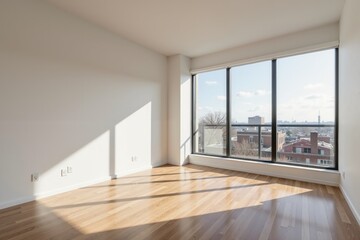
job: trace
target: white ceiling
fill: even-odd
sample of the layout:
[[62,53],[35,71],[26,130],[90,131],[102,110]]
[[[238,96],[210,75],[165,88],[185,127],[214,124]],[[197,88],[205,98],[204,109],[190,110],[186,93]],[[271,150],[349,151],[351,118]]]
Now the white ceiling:
[[190,57],[194,57],[266,39],[339,21],[343,5],[345,0],[47,0],[59,7],[135,42],[165,55],[183,54]]

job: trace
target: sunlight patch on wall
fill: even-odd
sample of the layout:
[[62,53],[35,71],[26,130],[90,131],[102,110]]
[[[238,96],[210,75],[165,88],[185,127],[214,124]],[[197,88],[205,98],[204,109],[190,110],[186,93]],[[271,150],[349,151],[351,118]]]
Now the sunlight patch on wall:
[[116,125],[115,130],[115,157],[116,173],[121,175],[132,170],[139,169],[147,167],[151,167],[151,157],[152,133],[151,129],[152,123],[152,109],[151,102],[148,103]]

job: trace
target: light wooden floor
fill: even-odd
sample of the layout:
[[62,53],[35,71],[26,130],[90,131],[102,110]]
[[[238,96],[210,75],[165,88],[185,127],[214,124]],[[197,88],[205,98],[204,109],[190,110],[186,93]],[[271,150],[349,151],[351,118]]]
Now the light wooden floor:
[[0,211],[0,239],[160,239],[247,239],[251,240],[262,239],[335,239],[360,239],[360,230],[343,197],[338,188],[258,175],[191,165],[185,167],[165,166],[70,192],[14,207]]

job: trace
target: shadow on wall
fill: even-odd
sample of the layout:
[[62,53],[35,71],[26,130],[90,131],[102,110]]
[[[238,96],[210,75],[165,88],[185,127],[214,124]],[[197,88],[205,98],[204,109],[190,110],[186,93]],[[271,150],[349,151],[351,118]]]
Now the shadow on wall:
[[[149,168],[157,164],[152,162],[152,158],[151,150],[152,146],[151,135],[151,102],[150,102],[131,114],[111,128],[90,141],[70,155],[66,157],[61,157],[57,160],[50,156],[54,161],[48,161],[40,166],[37,166],[36,170],[40,175],[39,181],[33,183],[35,193],[39,195],[49,193],[54,186],[63,187],[61,186],[70,187],[76,183],[80,183],[78,186],[107,179],[108,176],[114,177],[128,173],[134,170]],[[69,135],[64,138],[64,142],[68,138],[74,138],[77,136]],[[66,176],[61,176],[61,170],[65,171]],[[66,142],[53,143],[56,144],[66,145]],[[53,146],[60,148],[63,146]],[[85,131],[91,131],[90,128]],[[63,189],[55,189],[58,191]]]
[[[29,200],[38,195],[54,193],[78,186],[106,179],[117,174],[123,174],[132,170],[161,164],[166,161],[166,58],[162,56],[72,16],[43,1],[32,0],[0,1],[0,133],[0,208]],[[30,177],[32,173],[40,173],[39,181],[32,183]],[[69,169],[70,173],[61,178],[61,169]]]

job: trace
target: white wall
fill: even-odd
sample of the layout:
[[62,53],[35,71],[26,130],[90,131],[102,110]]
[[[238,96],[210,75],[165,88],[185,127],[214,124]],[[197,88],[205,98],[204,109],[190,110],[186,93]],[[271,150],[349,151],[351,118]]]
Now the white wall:
[[180,142],[180,107],[179,109],[180,103],[180,90],[179,86],[180,78],[180,55],[176,55],[174,56],[168,57],[168,63],[167,61],[168,70],[167,74],[168,82],[168,154],[169,158],[168,159],[168,163],[175,165],[179,165],[180,161],[180,154],[179,150]]
[[339,52],[340,56],[339,61],[340,68],[339,89],[339,162],[340,172],[346,174],[341,179],[341,187],[347,199],[356,215],[357,219],[360,225],[360,165],[359,144],[360,128],[359,124],[360,114],[360,109],[359,105],[360,99],[360,70],[359,66],[360,52],[360,17],[359,13],[360,7],[360,2],[357,0],[347,0],[344,7],[340,25],[340,47]]
[[169,148],[168,152],[169,158],[168,163],[176,165],[185,165],[188,161],[188,157],[191,152],[191,75],[189,71],[190,67],[190,59],[182,55],[176,55],[174,56],[168,57],[168,120]]
[[183,164],[189,163],[189,156],[191,153],[191,146],[192,142],[191,135],[191,125],[192,121],[191,116],[192,118],[191,111],[191,92],[192,88],[191,84],[192,82],[190,71],[190,59],[184,56],[181,56],[180,75],[180,134],[180,165],[185,165]]
[[339,24],[336,23],[331,24],[282,36],[246,45],[223,51],[194,58],[191,59],[191,68],[192,72],[205,71],[209,69],[220,68],[237,65],[285,56],[308,51],[312,51],[316,49],[336,46],[338,44],[339,36]]
[[[0,208],[32,199],[37,196],[59,192],[105,179],[116,174],[123,174],[147,167],[164,164],[167,160],[167,102],[166,57],[158,54],[74,17],[42,1],[30,0],[2,0],[0,4]],[[74,172],[65,177],[60,177],[60,169],[71,165]],[[30,181],[30,173],[40,173],[40,180],[34,183]]]

